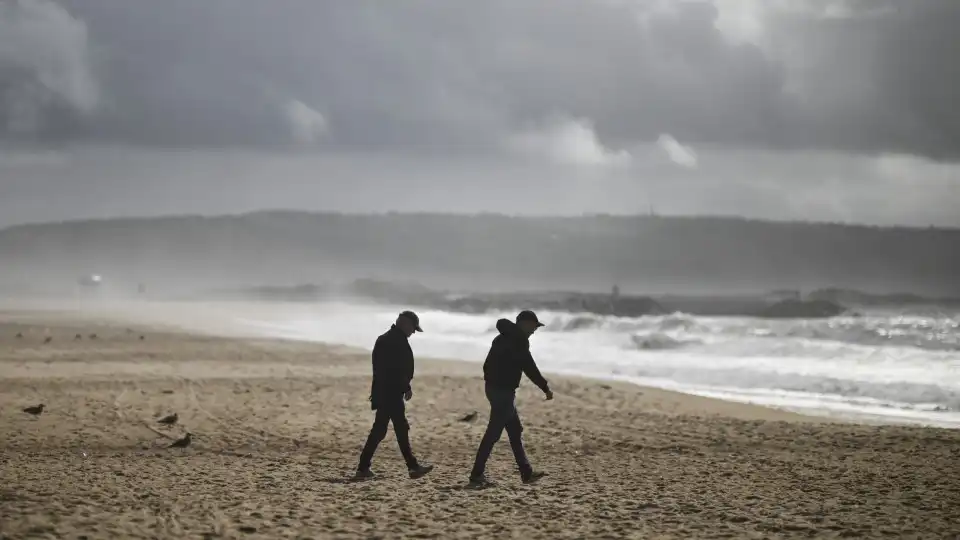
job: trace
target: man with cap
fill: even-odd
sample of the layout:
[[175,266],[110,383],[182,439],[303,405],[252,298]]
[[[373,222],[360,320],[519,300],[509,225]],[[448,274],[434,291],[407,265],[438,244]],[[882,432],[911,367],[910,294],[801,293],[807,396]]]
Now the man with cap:
[[413,455],[408,436],[409,425],[406,419],[404,401],[409,401],[413,394],[410,384],[414,375],[414,356],[408,340],[414,332],[422,332],[417,315],[410,310],[400,313],[394,325],[377,339],[372,353],[373,375],[370,399],[372,409],[376,411],[374,423],[361,454],[355,479],[369,479],[375,477],[370,468],[373,456],[380,442],[385,438],[388,428],[388,424],[392,421],[401,452],[406,463],[409,475],[413,479],[422,477],[433,469],[433,465],[420,465]]
[[532,311],[521,311],[514,322],[502,318],[495,324],[499,334],[494,338],[484,364],[485,393],[491,408],[488,426],[479,447],[469,481],[472,488],[483,488],[492,484],[485,476],[485,465],[495,444],[506,429],[514,456],[523,482],[532,483],[542,478],[546,473],[533,470],[527,459],[521,437],[523,429],[515,404],[515,394],[523,373],[544,392],[547,400],[553,399],[553,394],[547,382],[540,372],[530,352],[529,337],[540,327],[544,326]]

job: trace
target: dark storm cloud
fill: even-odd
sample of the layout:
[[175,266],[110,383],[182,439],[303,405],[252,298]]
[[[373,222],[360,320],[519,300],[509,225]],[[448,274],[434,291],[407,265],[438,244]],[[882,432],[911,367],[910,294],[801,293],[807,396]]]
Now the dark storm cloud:
[[[0,121],[5,138],[17,140],[75,138],[183,146],[276,145],[322,142],[330,148],[460,148],[471,152],[494,149],[512,134],[537,127],[556,115],[588,119],[602,142],[615,149],[671,134],[687,143],[763,147],[840,149],[855,152],[902,152],[952,159],[960,157],[960,115],[954,101],[960,93],[960,33],[960,3],[955,0],[879,0],[867,2],[818,2],[823,11],[788,9],[790,0],[766,3],[761,18],[764,40],[738,41],[718,30],[719,9],[711,2],[645,2],[641,0],[490,0],[482,2],[439,1],[231,0],[63,0],[64,13],[52,11],[45,0],[8,0],[0,14],[9,28],[17,10],[45,8],[70,40],[48,30],[40,34],[60,45],[49,49],[65,59],[34,58],[25,53],[38,34],[10,38],[0,33]],[[50,84],[51,76],[66,70],[81,83]],[[87,72],[96,92],[83,94]]]

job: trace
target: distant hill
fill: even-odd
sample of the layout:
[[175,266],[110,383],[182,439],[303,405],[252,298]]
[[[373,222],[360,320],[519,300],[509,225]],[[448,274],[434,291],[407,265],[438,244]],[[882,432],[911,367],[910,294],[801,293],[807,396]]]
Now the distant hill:
[[880,293],[905,291],[936,296],[960,296],[960,229],[885,228],[847,225],[774,222],[730,218],[637,216],[513,217],[498,215],[397,214],[361,215],[272,211],[216,217],[180,216],[158,218],[98,220],[15,226],[0,231],[0,286],[33,289],[72,287],[80,274],[102,273],[105,284],[130,290],[145,282],[151,291],[200,289],[213,286],[286,285],[363,278],[418,281],[431,287],[482,290],[550,289],[607,291],[615,284],[632,293],[697,292],[734,292],[835,287]]

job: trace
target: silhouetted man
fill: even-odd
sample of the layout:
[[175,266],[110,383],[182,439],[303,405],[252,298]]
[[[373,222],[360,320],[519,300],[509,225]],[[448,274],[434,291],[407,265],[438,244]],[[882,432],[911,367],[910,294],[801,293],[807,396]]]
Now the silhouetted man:
[[385,333],[378,338],[372,351],[373,376],[370,399],[372,409],[376,411],[375,420],[361,455],[355,478],[360,479],[374,478],[374,474],[370,469],[373,456],[379,444],[385,437],[388,429],[388,424],[392,421],[401,452],[406,463],[410,477],[415,479],[423,476],[433,469],[433,465],[420,465],[412,453],[408,435],[409,425],[406,419],[404,401],[409,401],[413,394],[410,384],[414,375],[414,355],[407,339],[415,332],[422,332],[417,315],[410,311],[403,311],[398,317],[395,324]]
[[485,393],[491,408],[488,426],[480,444],[470,476],[470,487],[481,488],[492,484],[485,476],[485,465],[495,444],[506,429],[523,483],[534,483],[546,474],[532,469],[526,456],[521,437],[523,429],[515,404],[515,394],[523,373],[543,391],[547,400],[553,399],[553,394],[537,366],[529,350],[529,337],[540,327],[544,326],[532,311],[522,311],[517,315],[516,323],[501,318],[496,325],[499,334],[494,339],[484,364]]

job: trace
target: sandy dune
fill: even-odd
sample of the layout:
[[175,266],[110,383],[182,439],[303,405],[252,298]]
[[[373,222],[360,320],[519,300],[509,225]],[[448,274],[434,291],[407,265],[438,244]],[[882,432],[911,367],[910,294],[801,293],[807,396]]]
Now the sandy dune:
[[[860,426],[821,422],[786,413],[624,385],[553,377],[557,400],[545,403],[527,382],[518,398],[531,460],[551,475],[535,487],[520,484],[505,439],[496,449],[488,472],[500,485],[480,492],[463,489],[486,416],[478,365],[420,360],[409,412],[415,453],[438,468],[424,480],[408,480],[391,432],[375,458],[378,480],[357,484],[347,482],[373,417],[366,402],[370,360],[365,352],[305,343],[197,336],[119,325],[10,312],[0,315],[0,538],[56,537],[433,538],[880,537],[944,538],[960,536],[960,432],[925,428]],[[188,429],[195,438],[185,450],[166,447]],[[169,428],[156,423],[157,417],[178,412],[179,423]],[[20,410],[39,402],[47,408],[38,418]],[[473,409],[481,413],[475,423],[458,420]]]

